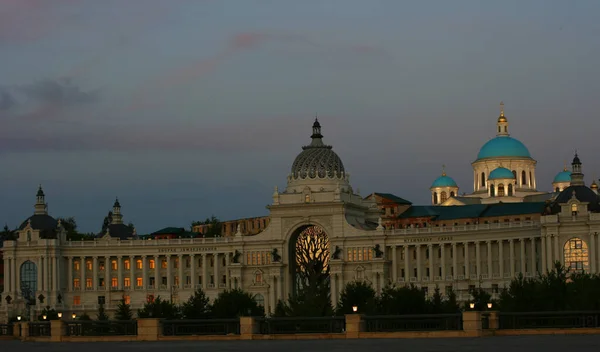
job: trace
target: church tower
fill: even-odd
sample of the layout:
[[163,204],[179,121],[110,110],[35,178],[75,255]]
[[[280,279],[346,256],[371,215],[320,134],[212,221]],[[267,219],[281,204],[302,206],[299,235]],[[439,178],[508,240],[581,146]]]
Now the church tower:
[[45,195],[43,191],[42,186],[40,185],[37,192],[36,197],[36,202],[34,206],[34,214],[37,215],[48,215],[47,209],[47,205],[45,202]]
[[497,126],[497,136],[500,137],[502,136],[505,137],[509,136],[508,129],[508,122],[505,116],[504,115],[504,104],[502,101],[500,104],[500,116],[498,117]]

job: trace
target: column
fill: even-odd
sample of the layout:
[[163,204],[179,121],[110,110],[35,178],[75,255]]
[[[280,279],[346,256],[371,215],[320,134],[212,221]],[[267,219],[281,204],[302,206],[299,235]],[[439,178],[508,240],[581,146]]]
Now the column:
[[409,283],[410,281],[411,274],[410,273],[410,267],[409,256],[410,258],[409,250],[409,246],[405,244],[403,247],[404,251],[404,257],[405,283]]
[[421,261],[421,254],[420,245],[416,245],[415,247],[416,253],[416,259],[417,277],[417,281],[420,282],[421,282],[422,278],[422,274],[421,272],[422,268]]
[[337,306],[337,299],[336,280],[336,274],[332,274],[330,277],[331,282],[330,283],[330,294],[331,298],[332,306]]
[[514,240],[512,239],[509,240],[509,244],[510,258],[509,256],[510,266],[511,278],[514,278],[515,276],[515,264],[514,259],[515,261],[514,252]]
[[207,255],[208,254],[204,253],[202,255],[202,286],[204,291],[206,291],[208,287],[207,271]]
[[184,269],[183,271],[184,266],[183,255],[181,254],[178,255],[179,265],[179,274],[178,272],[179,280],[179,289],[184,289]]
[[154,289],[157,290],[160,288],[161,281],[160,272],[160,264],[159,259],[161,258],[157,255],[154,256],[155,266],[155,270],[154,279],[155,277],[154,284]]
[[[269,295],[269,306],[271,307],[271,311],[274,312],[276,306],[275,289],[275,276],[271,276],[270,280]],[[333,291],[334,284],[332,284],[336,281],[334,279],[331,286]],[[332,294],[332,303],[334,299],[334,297],[338,298]],[[333,279],[335,278],[335,274],[330,277]],[[337,298],[336,301],[337,303]]]
[[213,254],[213,258],[214,264],[213,262],[214,276],[214,287],[217,288],[219,287],[219,275],[218,277],[219,271],[218,273],[219,265],[218,266],[219,258],[219,253],[215,253]]
[[12,288],[12,277],[13,273],[12,266],[12,259],[8,257],[5,257],[5,261],[4,272],[3,272],[6,285],[4,291],[6,293],[8,293],[12,295],[12,292],[17,290]]
[[546,273],[547,269],[546,247],[546,236],[542,234],[541,239],[541,248],[540,246],[541,254],[541,268],[542,274]]
[[130,288],[133,289],[135,288],[137,282],[135,272],[136,265],[135,256],[133,255],[131,255],[129,261],[130,259],[130,275],[129,273],[130,279]]
[[392,281],[394,284],[397,280],[397,248],[396,246],[392,246]]
[[435,276],[434,267],[434,261],[435,255],[432,244],[430,244],[428,245],[429,257],[429,279],[431,282],[434,281]]
[[105,275],[105,290],[108,291],[109,291],[112,283],[111,282],[111,265],[110,256],[106,256],[105,259],[104,263]]
[[117,274],[118,280],[118,284],[117,286],[119,290],[122,290],[123,288],[123,270],[122,265],[123,261],[122,260],[122,256],[118,256],[117,259],[117,270],[118,276]]
[[98,290],[97,283],[98,285],[98,257],[96,256],[94,256],[92,266],[93,264],[92,270],[93,268],[93,290],[96,291]]
[[58,268],[59,262],[59,258],[56,256],[54,256],[53,259],[53,291],[57,292],[60,290],[59,285],[59,279],[58,281],[59,272]]
[[464,250],[464,261],[465,275],[465,279],[470,279],[470,270],[469,251],[469,244],[468,242],[464,242],[463,244]]
[[499,255],[498,253],[499,260],[498,258],[499,266],[499,275],[501,280],[505,279],[504,278],[504,261],[503,244],[503,240],[499,240],[498,243],[498,247],[499,247],[498,251]]
[[167,253],[166,258],[166,265],[167,285],[167,289],[170,293],[173,285],[172,276],[172,274],[171,255]]
[[593,234],[590,234],[590,245],[588,253],[589,253],[589,258],[591,265],[590,270],[591,268],[591,273],[594,274],[596,273],[596,262],[595,257],[596,259],[595,252],[595,233],[591,233]]
[[554,258],[552,246],[552,239],[553,235],[547,235],[546,238],[547,250],[546,255],[547,253],[547,262],[548,270],[552,270],[554,263]]
[[531,245],[531,256],[530,260],[531,266],[531,271],[532,275],[535,275],[536,271],[536,243],[535,238],[531,237],[530,239]]
[[481,269],[481,255],[480,242],[478,241],[475,242],[476,256],[476,272],[478,281],[480,278],[481,280],[481,274],[482,276]]
[[[283,284],[283,279],[280,275],[278,278],[277,276],[277,289],[278,293],[277,294],[279,299],[282,300],[284,299]],[[343,274],[341,274],[340,281],[342,288],[344,284],[343,279]],[[240,283],[240,287],[242,287],[241,284],[241,280]]]
[[520,252],[521,272],[524,276],[527,271],[526,270],[526,264],[525,245],[525,241],[524,237],[519,239],[520,243]]
[[563,256],[561,255],[559,250],[558,235],[555,235],[554,238],[554,250],[555,254],[554,255],[555,261],[558,261],[564,264],[564,260],[562,258]]
[[148,283],[147,268],[148,264],[147,257],[148,256],[144,255],[142,257],[142,281],[143,289],[149,288],[148,287],[149,281]]
[[456,280],[458,276],[458,270],[457,259],[458,255],[457,250],[457,245],[456,243],[452,243],[452,250],[453,268],[453,279],[455,279]]
[[490,281],[493,277],[493,263],[492,258],[493,260],[492,249],[492,245],[491,241],[487,241],[487,257],[488,275],[488,279],[490,279]]
[[85,257],[83,256],[81,257],[80,258],[80,286],[82,291],[87,289],[86,282],[86,277],[85,273],[86,269]]
[[[42,291],[43,289],[43,284],[42,275],[43,271],[42,268],[43,263],[42,260],[42,256],[38,257],[38,261],[37,280],[38,285],[37,287],[38,291]],[[37,297],[37,292],[36,295]]]
[[[230,253],[224,253],[225,257],[226,263],[225,261],[226,267],[225,265],[226,279],[226,289],[231,289],[230,284],[230,274],[229,270],[230,262]],[[274,310],[274,305],[273,308]]]
[[74,291],[73,290],[73,258],[74,257],[70,256],[68,258],[68,271],[67,269],[68,275],[68,279],[67,277],[68,283],[67,290],[70,292]]
[[190,270],[191,282],[192,290],[195,291],[196,289],[196,281],[197,283],[195,270],[196,268],[196,263],[195,256],[196,255],[192,254],[190,256],[191,263]]
[[446,253],[445,244],[443,243],[440,244],[441,257],[441,261],[440,265],[441,269],[441,277],[442,281],[445,281],[446,279]]

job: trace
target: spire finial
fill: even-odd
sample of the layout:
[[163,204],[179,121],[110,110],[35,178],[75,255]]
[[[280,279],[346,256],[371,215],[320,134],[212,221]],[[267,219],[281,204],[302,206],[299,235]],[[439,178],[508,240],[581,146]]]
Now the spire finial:
[[567,162],[566,160],[564,163],[564,166],[563,171],[568,171]]
[[442,176],[446,176],[445,168],[446,166],[444,163],[442,166]]
[[503,117],[504,117],[504,104],[502,100],[500,103],[500,116]]

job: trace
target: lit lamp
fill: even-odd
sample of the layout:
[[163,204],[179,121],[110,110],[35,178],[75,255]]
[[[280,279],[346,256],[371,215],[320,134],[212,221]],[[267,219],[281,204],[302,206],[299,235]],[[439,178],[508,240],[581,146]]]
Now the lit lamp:
[[57,315],[60,320],[62,317],[62,312],[58,312]]
[[75,319],[76,318],[76,314],[74,312],[72,315],[72,319]]
[[490,309],[492,308],[492,303],[491,302],[487,304],[487,308]]
[[469,305],[470,309],[474,309],[475,308],[475,304],[474,303],[470,303]]
[[46,320],[47,318],[46,314],[45,316],[44,314],[42,317],[42,320]]
[[353,306],[352,309],[355,314],[358,310],[358,307],[357,306]]
[[17,320],[20,321],[21,321],[22,317],[19,315],[18,317],[17,315]]

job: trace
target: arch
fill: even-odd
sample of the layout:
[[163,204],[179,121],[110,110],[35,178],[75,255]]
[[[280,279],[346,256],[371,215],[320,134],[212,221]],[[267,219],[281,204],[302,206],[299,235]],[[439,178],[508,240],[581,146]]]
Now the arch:
[[485,176],[485,172],[482,172],[481,175],[481,187],[484,188],[485,186],[485,180],[486,180]]
[[526,172],[525,170],[522,170],[521,175],[521,183],[523,186],[527,185]]
[[438,204],[438,197],[437,192],[433,192],[433,203],[434,205]]
[[489,186],[490,192],[490,197],[495,197],[495,189],[493,184]]
[[497,187],[497,193],[498,197],[501,197],[505,196],[505,188],[503,184],[499,184]]
[[513,186],[512,184],[508,184],[508,188],[507,192],[508,191],[507,195],[509,196],[513,196]]
[[444,203],[448,198],[447,193],[444,191],[443,190],[440,194],[440,203]]
[[573,237],[566,242],[563,248],[564,263],[570,272],[582,273],[583,272],[589,272],[589,254],[588,247],[587,243],[580,238],[576,237]]
[[258,306],[264,307],[264,304],[265,300],[263,295],[261,294],[256,294],[254,297],[254,299]]
[[20,270],[20,282],[21,294],[23,298],[30,299],[35,299],[35,294],[37,290],[37,266],[33,261],[27,260],[21,265]]
[[571,205],[571,209],[572,215],[577,215],[578,211],[578,205],[576,203],[572,203]]
[[556,187],[555,190],[555,192],[558,192],[556,193],[560,192],[560,188],[558,187]]
[[292,279],[292,291],[293,295],[297,295],[299,291],[305,288],[311,290],[325,289],[329,290],[329,272],[330,246],[329,239],[323,227],[315,224],[306,224],[298,227],[292,232],[289,242],[289,261],[290,275]]
[[516,180],[517,178],[517,174],[516,170],[512,170],[513,175]]
[[455,192],[453,191],[450,192],[450,197],[455,197]]
[[263,274],[262,270],[259,269],[254,272],[254,283],[257,284],[262,284],[263,282]]
[[532,173],[530,170],[529,175],[530,184],[533,188],[534,183],[533,180]]

